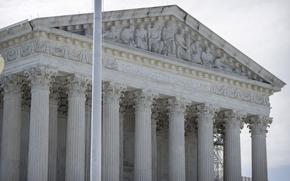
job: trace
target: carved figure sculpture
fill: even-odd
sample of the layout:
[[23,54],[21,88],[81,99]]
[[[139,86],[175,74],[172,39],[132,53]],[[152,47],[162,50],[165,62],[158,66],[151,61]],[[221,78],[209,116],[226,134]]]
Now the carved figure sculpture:
[[229,72],[232,72],[232,68],[228,63],[228,61],[226,53],[224,53],[220,50],[218,50],[217,53],[218,58],[216,59],[214,63],[214,67],[219,69],[222,70]]
[[146,50],[148,49],[148,34],[146,29],[145,28],[144,24],[142,24],[139,26],[140,27],[136,29],[135,40],[137,48],[140,48]]
[[124,43],[130,46],[135,47],[136,45],[134,40],[135,34],[135,26],[132,24],[131,23],[129,27],[125,27],[121,32],[120,37],[123,43]]
[[162,53],[166,55],[173,56],[177,55],[176,54],[176,48],[175,39],[176,27],[174,22],[170,21],[168,21],[163,29],[162,34],[162,39],[164,42],[164,49]]
[[214,57],[215,58],[213,54],[211,52],[209,47],[207,47],[206,46],[205,51],[203,51],[201,55],[202,63],[207,66],[212,66],[214,61]]
[[192,47],[191,47],[193,43],[194,43],[193,38],[190,34],[191,33],[185,33],[184,37],[185,41],[185,45],[187,48],[187,50],[185,54],[185,58],[183,59],[190,61],[192,60],[192,56],[194,52],[193,51]]
[[203,49],[200,43],[201,42],[197,40],[196,42],[195,40],[195,42],[191,44],[191,49],[192,55],[191,60],[193,63],[202,64],[201,55],[203,51]]
[[176,45],[176,57],[179,58],[184,59],[188,59],[187,56],[188,47],[187,47],[185,39],[184,31],[181,28],[179,31],[178,29],[178,33],[175,35]]
[[[231,56],[229,59],[229,60],[233,62],[233,73],[240,75],[240,76],[244,76],[242,70],[242,68],[239,63],[235,61]],[[232,59],[234,60],[231,60]]]
[[119,40],[120,30],[120,29],[115,26],[111,26],[109,30],[104,32],[103,37],[104,35],[104,38],[115,41]]
[[149,35],[149,50],[153,52],[160,53],[161,53],[164,47],[164,44],[162,40],[161,39],[161,34],[163,26],[161,22],[159,21],[158,21],[154,23],[152,28],[150,28]]

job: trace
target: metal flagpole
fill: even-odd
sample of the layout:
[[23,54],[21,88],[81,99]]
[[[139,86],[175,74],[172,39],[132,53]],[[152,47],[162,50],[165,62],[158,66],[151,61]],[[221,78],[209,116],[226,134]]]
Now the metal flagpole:
[[101,117],[102,111],[101,107],[102,101],[102,61],[102,0],[94,0],[94,10],[93,43],[93,51],[92,74],[92,108],[91,131],[91,144],[90,167],[90,181],[101,181],[101,160],[102,140],[101,136],[102,130]]

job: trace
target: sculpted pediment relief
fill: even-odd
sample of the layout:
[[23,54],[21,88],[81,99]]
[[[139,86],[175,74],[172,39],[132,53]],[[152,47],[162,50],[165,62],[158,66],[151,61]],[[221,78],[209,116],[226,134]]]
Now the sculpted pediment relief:
[[237,61],[236,59],[228,55],[222,48],[218,47],[183,23],[178,21],[172,16],[166,16],[152,19],[143,19],[123,21],[107,22],[104,27],[103,34],[104,39],[115,42],[125,44],[131,47],[137,48],[163,55],[172,57],[196,64],[198,64],[208,68],[245,77],[253,80],[268,83],[256,74],[248,69]]
[[[198,65],[218,71],[266,83],[268,82],[234,58],[225,52],[223,48],[219,47],[190,27],[173,16],[168,15],[166,16],[161,16],[112,21],[107,21],[103,23],[103,38],[106,40],[151,52],[165,56],[169,56],[182,61],[190,62],[194,65]],[[59,29],[91,37],[93,32],[91,25],[85,25],[82,30],[78,24],[76,29],[70,26],[64,27],[56,27]]]
[[[176,61],[189,63],[194,67],[203,67],[214,71],[264,83],[269,84],[273,87],[274,91],[278,91],[286,84],[228,43],[177,6],[165,6],[159,7],[126,10],[103,12],[103,38],[109,43],[120,44],[123,48],[125,46],[164,56]],[[23,23],[32,31],[43,27],[51,29],[56,29],[76,34],[83,36],[92,37],[93,31],[93,18],[92,14],[80,14],[78,15],[72,15],[56,17],[41,18],[33,20],[28,23]],[[5,41],[14,36],[20,31],[22,31],[21,27],[16,26],[0,32],[0,41]],[[29,30],[22,30],[25,32]]]

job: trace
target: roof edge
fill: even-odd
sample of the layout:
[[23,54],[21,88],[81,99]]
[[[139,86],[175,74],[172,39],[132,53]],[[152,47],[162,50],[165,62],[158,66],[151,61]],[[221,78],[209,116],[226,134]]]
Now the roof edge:
[[[168,5],[166,6],[162,6],[150,7],[131,9],[117,10],[107,11],[103,12],[103,22],[110,21],[123,20],[133,18],[142,18],[156,16],[162,16],[171,15],[175,17],[190,27],[215,44],[220,47],[230,55],[235,58],[250,69],[258,74],[270,82],[273,87],[273,91],[278,92],[283,87],[287,84],[281,80],[266,69],[260,65],[252,59],[243,53],[231,44],[215,33],[210,29],[206,26],[193,17],[177,5]],[[48,23],[53,27],[60,26],[58,25],[65,22],[73,24],[75,22],[80,24],[84,23],[93,22],[93,18],[92,13],[84,13],[86,14],[63,15],[62,16],[46,17],[37,18],[29,21],[22,21],[4,28],[0,29],[0,38],[0,42],[16,37],[14,36],[1,36],[2,34],[7,35],[11,32],[19,32],[18,36],[22,33],[24,34],[34,30],[34,28],[47,26]]]

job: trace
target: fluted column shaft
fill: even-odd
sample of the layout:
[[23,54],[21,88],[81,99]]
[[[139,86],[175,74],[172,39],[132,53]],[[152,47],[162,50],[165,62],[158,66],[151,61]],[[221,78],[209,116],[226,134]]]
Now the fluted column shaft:
[[184,134],[185,110],[185,104],[182,100],[176,99],[172,99],[170,100],[169,101],[170,105],[169,116],[169,149],[168,147],[169,157],[168,159],[169,163],[169,181],[185,181],[185,138]]
[[197,163],[198,155],[197,151],[198,147],[197,140],[197,134],[196,125],[193,124],[195,123],[191,123],[192,125],[191,129],[186,138],[186,142],[187,154],[186,159],[187,165],[186,172],[187,170],[186,176],[186,180],[189,181],[197,181],[197,173],[198,167]]
[[58,125],[57,121],[58,117],[58,96],[56,91],[55,90],[50,94],[49,107],[49,147],[48,174],[48,181],[56,181],[57,175],[57,142],[58,134],[57,136],[58,130],[57,131]]
[[240,133],[241,123],[243,115],[241,113],[232,111],[225,111],[224,114],[225,129],[224,132],[224,180],[227,181],[240,181],[241,179],[241,160],[240,139]]
[[142,91],[136,95],[135,112],[135,149],[134,176],[134,181],[151,181],[152,179],[152,151],[151,138],[152,140],[151,133],[151,118],[152,110],[151,112],[152,100],[153,96],[148,92]]
[[119,113],[120,129],[120,179],[118,180],[123,181],[124,163],[124,122],[126,109],[125,105],[120,105]]
[[151,130],[152,134],[152,181],[157,181],[157,134],[156,136],[157,122],[158,112],[156,112],[152,114],[152,126],[151,124],[152,132]]
[[85,165],[86,163],[85,172],[86,172],[85,176],[85,180],[88,181],[90,180],[90,158],[91,140],[91,105],[92,101],[91,97],[91,93],[88,93],[87,95],[86,106],[85,110],[86,110],[86,142]]
[[1,146],[1,158],[0,163],[1,165],[0,180],[6,181],[19,181],[20,173],[20,150],[21,118],[21,93],[19,81],[13,76],[3,78],[5,79],[4,83],[3,114],[2,137]]
[[249,127],[250,129],[252,140],[252,180],[255,181],[268,181],[267,159],[266,140],[266,138],[267,128],[272,121],[271,118],[263,117],[252,117],[251,120]]
[[86,99],[85,95],[86,91],[87,81],[84,77],[80,76],[76,76],[71,78],[68,88],[68,110],[67,133],[66,160],[65,181],[84,181],[85,177],[85,132],[86,128],[85,117],[85,103]]
[[38,67],[34,69],[27,73],[31,81],[31,103],[30,118],[29,141],[28,166],[28,181],[48,181],[48,157],[49,135],[49,98],[51,79],[52,72],[45,67]]
[[119,113],[120,103],[121,87],[117,84],[105,82],[103,89],[103,138],[102,157],[103,161],[102,174],[102,181],[119,181],[120,177],[120,126],[119,117],[120,119]]
[[203,105],[198,105],[197,109],[198,121],[198,181],[213,181],[214,179],[214,171],[213,148],[213,124],[214,120],[215,108],[211,106]]

